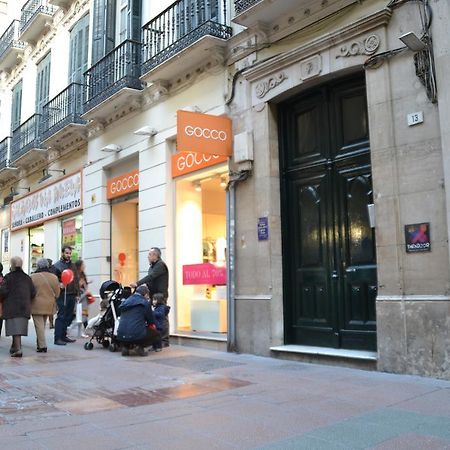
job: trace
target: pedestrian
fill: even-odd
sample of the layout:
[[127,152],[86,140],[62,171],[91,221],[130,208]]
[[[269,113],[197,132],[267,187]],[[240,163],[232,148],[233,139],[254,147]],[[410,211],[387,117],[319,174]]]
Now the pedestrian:
[[[79,285],[75,265],[71,262],[72,248],[69,246],[63,246],[60,260],[53,265],[53,270],[60,282],[61,291],[57,301],[57,316],[55,322],[55,326],[54,341],[55,345],[65,345],[76,341],[72,339],[67,336],[67,329],[73,321],[76,301],[79,294]],[[73,280],[66,286],[61,283],[61,275],[64,270],[71,270],[74,275]]]
[[[131,283],[130,286],[134,287],[146,284],[149,289],[151,298],[158,293],[162,294],[167,305],[168,292],[169,274],[167,266],[161,258],[161,250],[157,247],[152,247],[148,254],[149,268],[146,276],[135,283]],[[165,348],[169,346],[169,333],[166,334],[162,340],[162,344]]]
[[35,295],[35,289],[31,279],[22,269],[23,260],[19,257],[13,257],[10,261],[10,271],[4,278],[3,284],[0,288],[0,294],[3,299],[3,317],[6,321],[5,326],[5,331],[7,336],[12,336],[12,344],[10,350],[11,357],[22,357],[21,336],[28,336],[28,323],[31,313],[31,305]]
[[154,294],[152,299],[153,305],[153,312],[156,324],[156,328],[160,335],[157,341],[153,345],[153,350],[157,352],[161,351],[163,344],[167,344],[164,346],[169,346],[168,342],[169,334],[169,324],[168,315],[170,311],[170,306],[167,305],[165,300],[163,294],[159,293]]
[[117,338],[123,344],[122,355],[129,356],[129,345],[137,345],[137,354],[141,356],[146,356],[146,352],[144,348],[152,345],[155,339],[154,333],[148,327],[155,324],[153,312],[151,307],[148,287],[144,285],[137,287],[135,293],[123,301],[120,306],[120,319],[117,334]]
[[59,296],[60,292],[60,287],[58,279],[56,275],[50,272],[48,260],[44,258],[37,260],[37,269],[31,276],[36,292],[35,300],[32,302],[31,312],[36,332],[37,342],[37,353],[47,352],[47,347],[45,335],[45,326],[47,317],[53,317],[56,304],[56,300]]
[[[0,337],[1,335],[3,325],[2,306],[2,298],[0,298]],[[0,263],[0,287],[3,283],[3,278],[4,280],[3,271],[3,265],[4,264]]]
[[[92,294],[88,291],[88,285],[89,283],[85,271],[85,264],[83,260],[77,260],[75,263],[77,274],[79,280],[80,296],[80,301],[82,305],[82,320],[84,331],[85,331],[88,323],[89,313],[89,305],[93,298]],[[83,332],[82,337],[90,337]]]

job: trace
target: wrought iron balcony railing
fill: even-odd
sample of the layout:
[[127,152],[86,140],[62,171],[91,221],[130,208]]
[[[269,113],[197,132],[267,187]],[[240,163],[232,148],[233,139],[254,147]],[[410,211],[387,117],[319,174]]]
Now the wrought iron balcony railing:
[[110,97],[117,92],[124,88],[143,89],[142,83],[139,78],[141,74],[141,50],[142,44],[138,42],[130,40],[126,40],[91,67],[84,73],[86,94],[85,97],[84,112],[88,111]]
[[42,107],[42,139],[44,140],[53,135],[69,124],[84,124],[87,122],[80,117],[83,111],[83,85],[79,83],[72,83]]
[[49,4],[47,0],[28,0],[24,5],[21,10],[21,21],[20,30],[22,34],[26,29],[32,22],[37,15],[41,13],[42,14],[53,15],[57,8],[57,7]]
[[235,14],[237,15],[245,11],[251,7],[252,6],[261,1],[262,0],[236,0],[234,1],[235,7]]
[[0,60],[4,55],[11,47],[15,47],[23,49],[25,48],[25,44],[19,40],[19,33],[20,23],[18,20],[14,20],[9,26],[0,38]]
[[7,137],[1,141],[0,144],[0,169],[2,169],[8,167],[9,163],[9,149],[11,137]]
[[41,129],[41,114],[35,114],[14,130],[12,135],[10,157],[11,161],[13,162],[25,154],[31,149],[42,148]]
[[227,21],[226,13],[227,9],[226,0],[178,0],[153,19],[143,26],[144,58],[143,73],[148,72],[162,63],[205,36],[211,36],[223,39],[229,39],[232,34],[231,28],[226,25]]

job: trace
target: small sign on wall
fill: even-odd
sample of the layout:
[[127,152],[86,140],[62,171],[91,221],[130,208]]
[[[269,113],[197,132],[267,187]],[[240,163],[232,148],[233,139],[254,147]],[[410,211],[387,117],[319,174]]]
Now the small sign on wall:
[[405,238],[406,252],[408,253],[427,252],[431,251],[430,232],[430,223],[420,223],[414,224],[405,225]]
[[262,218],[258,218],[258,223],[257,227],[258,233],[258,240],[261,241],[268,240],[269,238],[269,230],[268,217],[260,217]]

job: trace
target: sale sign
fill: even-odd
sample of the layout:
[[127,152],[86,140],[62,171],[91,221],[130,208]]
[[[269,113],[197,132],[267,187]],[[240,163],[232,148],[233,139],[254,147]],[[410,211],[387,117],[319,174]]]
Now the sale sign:
[[213,264],[209,263],[202,263],[204,264],[183,265],[183,285],[198,285],[202,284],[213,285],[226,285],[226,267],[217,266]]

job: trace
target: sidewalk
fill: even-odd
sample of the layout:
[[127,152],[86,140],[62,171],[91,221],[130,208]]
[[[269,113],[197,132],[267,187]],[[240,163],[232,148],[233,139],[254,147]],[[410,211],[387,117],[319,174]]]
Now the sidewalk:
[[[275,449],[450,449],[450,382],[417,377],[396,375],[210,351],[187,347],[173,346],[145,357],[131,356],[125,357],[97,346],[91,351],[83,350],[84,338],[64,347],[53,346],[52,331],[48,330],[48,354],[36,354],[33,334],[24,339],[24,357],[20,359],[9,358],[10,338],[0,337],[0,448],[5,450],[22,449],[246,449],[254,448]],[[29,331],[34,331],[30,321]]]

